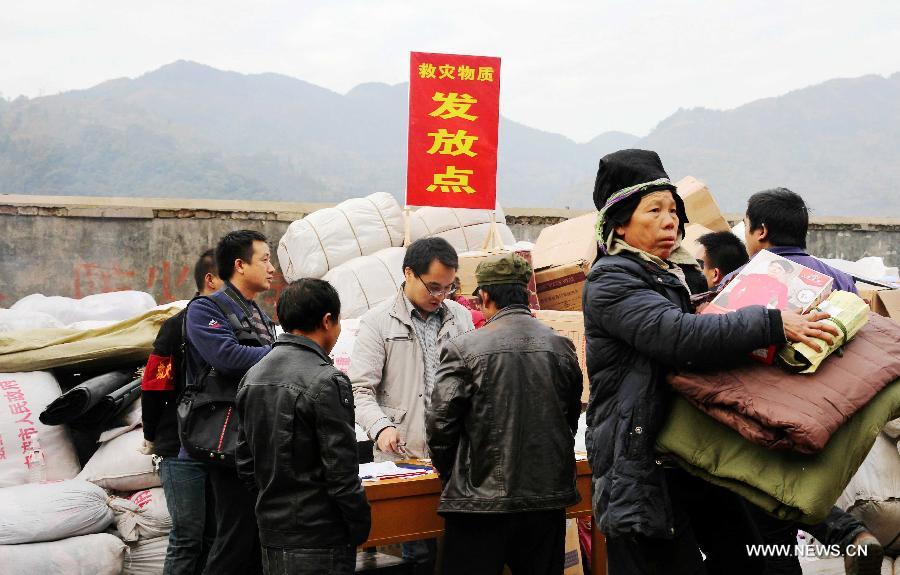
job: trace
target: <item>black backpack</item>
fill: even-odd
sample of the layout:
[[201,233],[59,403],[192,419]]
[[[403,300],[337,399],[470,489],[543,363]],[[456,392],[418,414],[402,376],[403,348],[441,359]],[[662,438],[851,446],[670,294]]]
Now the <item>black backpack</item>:
[[[235,451],[237,440],[237,416],[235,412],[235,400],[239,379],[224,375],[210,365],[194,379],[185,377],[184,390],[179,399],[176,413],[181,444],[190,456],[197,460],[231,467],[235,467]],[[215,299],[204,296],[192,298],[188,305],[197,299],[204,298],[215,304],[227,319],[240,344],[245,346],[260,347],[264,345],[252,328],[242,325],[233,311],[224,309]],[[186,308],[182,325],[182,371],[186,374],[187,361]],[[245,304],[229,287],[223,292],[243,309],[248,318],[253,316]]]

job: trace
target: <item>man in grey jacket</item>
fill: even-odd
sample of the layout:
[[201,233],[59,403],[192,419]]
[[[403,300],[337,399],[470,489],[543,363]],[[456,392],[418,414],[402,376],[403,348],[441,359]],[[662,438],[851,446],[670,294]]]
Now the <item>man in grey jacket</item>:
[[573,343],[533,317],[528,307],[527,283],[532,274],[529,263],[514,253],[484,261],[477,267],[476,275],[487,323],[481,330],[454,338],[444,346],[427,423],[428,445],[444,486],[438,510],[445,518],[445,542],[441,573],[471,575],[500,573],[506,563],[514,573],[562,574],[564,568],[565,508],[580,501],[576,486],[574,439],[581,406],[583,379]]
[[[374,457],[376,461],[428,457],[425,438],[425,422],[439,360],[440,347],[452,337],[474,329],[469,311],[452,300],[458,264],[458,256],[452,246],[443,238],[424,238],[414,242],[408,247],[403,264],[405,282],[396,297],[377,306],[362,316],[349,373],[353,389],[356,421],[374,442]],[[404,558],[420,563],[419,572],[427,573],[434,558],[434,545],[413,542],[403,546]]]

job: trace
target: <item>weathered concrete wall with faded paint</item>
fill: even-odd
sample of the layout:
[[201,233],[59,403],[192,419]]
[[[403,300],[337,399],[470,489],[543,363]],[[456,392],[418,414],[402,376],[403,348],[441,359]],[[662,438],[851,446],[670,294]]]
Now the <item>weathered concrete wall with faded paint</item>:
[[[25,295],[39,293],[79,298],[94,293],[126,289],[148,291],[160,302],[189,298],[195,291],[192,270],[197,256],[215,243],[225,232],[245,228],[260,230],[270,239],[274,249],[290,222],[324,206],[311,204],[193,200],[169,200],[68,197],[0,196],[0,307],[7,307]],[[880,220],[819,220],[810,227],[809,248],[816,255],[854,260],[867,255],[882,255],[889,265],[900,265],[900,219]],[[580,213],[561,210],[507,209],[507,221],[518,239],[534,241],[542,228]],[[262,296],[263,305],[271,312],[285,280],[278,273],[272,289]]]

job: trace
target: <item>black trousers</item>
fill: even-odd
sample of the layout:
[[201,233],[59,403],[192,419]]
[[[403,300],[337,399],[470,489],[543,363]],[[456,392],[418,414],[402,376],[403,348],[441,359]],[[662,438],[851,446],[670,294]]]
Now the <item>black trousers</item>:
[[[792,549],[797,543],[797,530],[801,529],[811,534],[824,546],[839,545],[842,549],[852,544],[857,535],[867,529],[864,524],[838,507],[834,507],[824,521],[815,525],[807,525],[774,517],[755,506],[749,506],[753,519],[756,523],[764,543],[771,545],[785,545]],[[803,575],[798,557],[794,555],[787,556],[771,556],[767,557],[765,575]]]
[[[731,492],[696,478],[679,469],[666,469],[666,479],[672,506],[675,533],[672,539],[651,538],[639,534],[623,537],[606,537],[608,575],[760,575],[766,566],[763,557],[751,557],[746,546],[760,544],[760,537],[750,517],[744,500]],[[706,557],[704,562],[701,550]]]
[[445,524],[442,575],[500,575],[506,564],[514,575],[559,575],[563,573],[565,546],[565,509],[502,514],[454,513],[444,513]]
[[254,498],[238,477],[235,469],[221,466],[208,465],[208,477],[214,501],[214,510],[216,526],[216,538],[209,552],[204,575],[257,575],[262,573],[262,563],[257,522],[255,515],[255,502]]

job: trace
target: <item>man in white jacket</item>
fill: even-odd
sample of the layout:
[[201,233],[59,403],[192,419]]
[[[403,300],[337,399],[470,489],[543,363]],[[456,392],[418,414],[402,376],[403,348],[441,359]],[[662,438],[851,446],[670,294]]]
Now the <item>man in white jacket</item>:
[[[458,335],[474,329],[470,312],[452,300],[458,266],[458,257],[453,247],[443,238],[423,238],[408,246],[403,265],[405,281],[396,298],[384,302],[362,316],[349,373],[354,393],[356,421],[374,442],[374,457],[376,461],[427,457],[425,422],[443,343]],[[417,572],[427,573],[434,560],[434,545],[422,542],[403,545],[403,557],[418,562]]]

